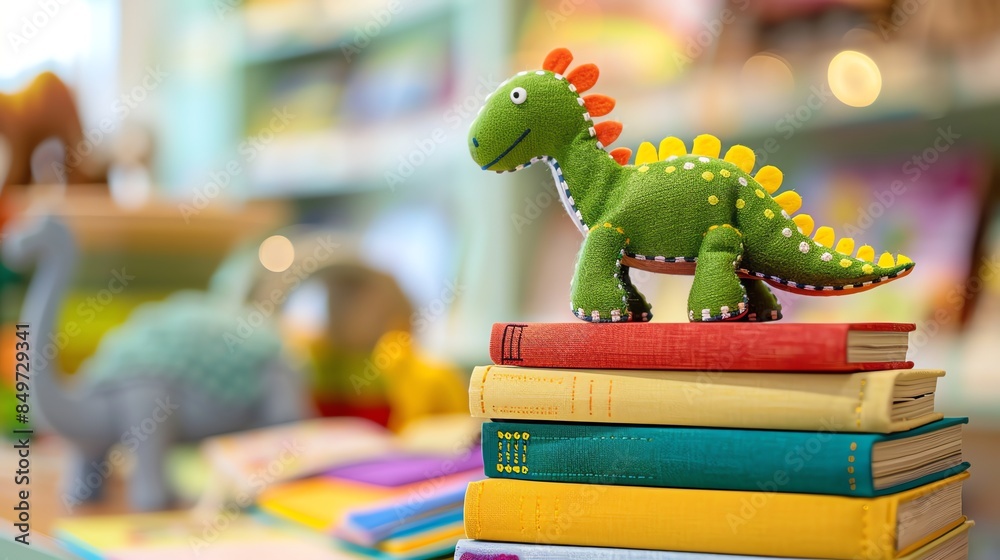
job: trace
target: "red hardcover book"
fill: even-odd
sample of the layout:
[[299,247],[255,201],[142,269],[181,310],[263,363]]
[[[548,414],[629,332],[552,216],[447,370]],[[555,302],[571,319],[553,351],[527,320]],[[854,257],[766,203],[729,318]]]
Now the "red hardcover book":
[[706,325],[691,323],[619,323],[497,323],[493,325],[490,346],[490,355],[495,364],[548,368],[623,369],[790,372],[847,372],[913,368],[913,363],[906,360],[909,332],[915,330],[915,324],[903,323],[816,324],[790,323],[729,323]]

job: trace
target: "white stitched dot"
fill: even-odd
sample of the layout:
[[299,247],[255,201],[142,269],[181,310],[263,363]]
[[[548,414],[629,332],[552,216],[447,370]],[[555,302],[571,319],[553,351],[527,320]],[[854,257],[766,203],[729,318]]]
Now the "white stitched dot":
[[704,163],[708,163],[709,162],[709,158],[703,156],[698,158],[700,162]]
[[786,237],[786,238],[791,236],[792,232],[790,229],[791,228],[784,228],[782,231],[782,235]]
[[832,259],[832,255],[828,252],[824,252],[821,256],[821,260],[828,262]]
[[562,80],[564,76],[558,73],[557,73],[553,76],[558,80]]
[[679,157],[676,155],[671,155],[665,160],[668,161],[673,161],[677,159]]
[[578,97],[577,100],[579,105],[583,106],[584,105],[584,101],[582,97]]
[[528,71],[521,71],[517,73],[517,76],[523,76],[528,74]]
[[541,70],[539,70],[535,72],[537,75],[545,75],[545,71]]
[[690,170],[694,168],[695,166],[696,165],[692,162],[686,162],[683,166],[684,169],[686,170]]
[[739,184],[744,187],[747,186],[747,181],[745,177],[739,177],[738,180]]
[[799,250],[803,253],[808,253],[810,248],[808,243],[803,241],[804,242],[801,242],[799,246]]
[[790,219],[790,215],[784,210],[783,211],[782,209],[781,214],[785,219]]
[[728,314],[729,312],[729,307],[727,306],[722,306],[720,309],[720,311],[724,314]]

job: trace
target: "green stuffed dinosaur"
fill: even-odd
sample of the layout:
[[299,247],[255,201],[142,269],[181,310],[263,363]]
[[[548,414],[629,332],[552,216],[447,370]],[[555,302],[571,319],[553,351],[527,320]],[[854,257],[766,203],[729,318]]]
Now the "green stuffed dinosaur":
[[721,142],[712,135],[697,136],[689,155],[683,142],[674,136],[664,139],[657,149],[647,141],[640,145],[634,164],[627,164],[632,151],[623,147],[608,152],[603,148],[619,136],[623,125],[615,121],[594,122],[592,118],[605,115],[614,107],[614,99],[601,95],[580,95],[596,83],[599,68],[592,64],[581,65],[564,75],[573,57],[567,49],[556,49],[546,57],[542,70],[518,73],[489,95],[469,133],[471,155],[483,170],[515,171],[542,160],[551,168],[563,204],[585,237],[572,283],[571,309],[579,319],[598,322],[649,321],[651,308],[629,279],[630,267],[656,272],[695,275],[687,306],[690,321],[746,320],[767,321],[781,318],[780,305],[766,284],[790,292],[820,296],[858,293],[907,275],[915,265],[907,256],[884,253],[874,262],[874,249],[864,244],[854,255],[854,239],[844,238],[835,244],[833,228],[819,227],[813,236],[814,220],[808,215],[790,216],[801,207],[801,196],[790,190],[774,196],[783,179],[780,169],[766,165],[751,176],[755,155],[748,147],[735,145],[720,159]]

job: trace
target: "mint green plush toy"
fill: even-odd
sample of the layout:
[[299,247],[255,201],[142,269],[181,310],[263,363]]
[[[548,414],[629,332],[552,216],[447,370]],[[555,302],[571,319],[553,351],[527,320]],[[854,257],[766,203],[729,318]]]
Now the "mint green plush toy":
[[835,244],[833,229],[820,226],[812,237],[814,222],[809,215],[790,216],[801,207],[801,196],[790,190],[774,196],[782,181],[782,171],[766,165],[752,175],[755,153],[744,146],[732,146],[720,160],[721,142],[711,134],[696,137],[689,155],[682,140],[666,137],[657,149],[647,141],[640,145],[634,164],[627,164],[632,151],[624,147],[607,152],[604,147],[618,138],[622,125],[614,121],[594,122],[593,118],[607,114],[614,106],[614,100],[604,95],[580,95],[595,84],[599,72],[594,64],[584,64],[563,75],[573,58],[567,49],[556,49],[546,57],[542,70],[521,72],[501,84],[488,98],[469,133],[471,155],[484,171],[516,171],[541,160],[550,167],[565,208],[585,237],[572,283],[571,310],[581,319],[600,322],[649,321],[651,308],[629,280],[630,267],[656,272],[695,275],[687,306],[690,321],[747,320],[763,321],[781,319],[781,307],[766,284],[795,293],[824,296],[858,293],[909,274],[915,264],[906,256],[883,253],[876,264],[872,247],[865,245],[854,252],[854,239],[844,238]]

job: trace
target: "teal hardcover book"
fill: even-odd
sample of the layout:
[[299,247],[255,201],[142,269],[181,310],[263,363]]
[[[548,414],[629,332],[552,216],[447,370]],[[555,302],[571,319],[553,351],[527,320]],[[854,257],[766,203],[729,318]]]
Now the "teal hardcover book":
[[895,493],[958,474],[970,466],[962,458],[961,426],[968,418],[946,418],[908,431],[888,434],[787,431],[636,425],[497,421],[483,424],[483,451],[486,476],[540,481],[663,487],[824,494],[871,497]]

